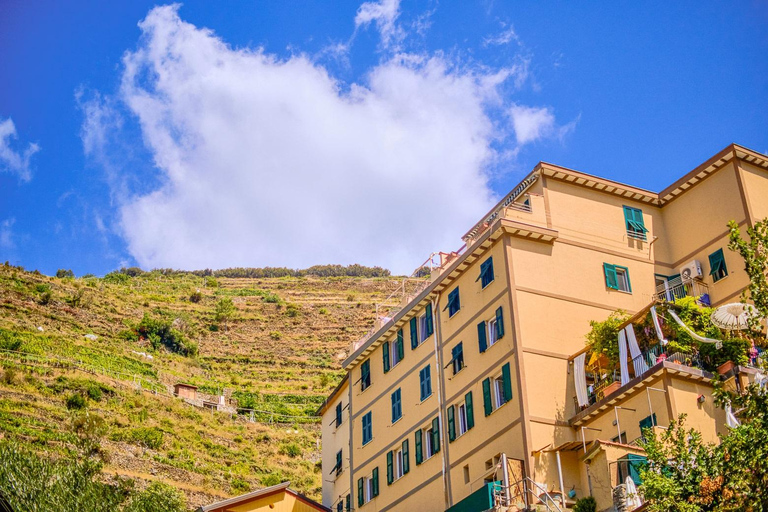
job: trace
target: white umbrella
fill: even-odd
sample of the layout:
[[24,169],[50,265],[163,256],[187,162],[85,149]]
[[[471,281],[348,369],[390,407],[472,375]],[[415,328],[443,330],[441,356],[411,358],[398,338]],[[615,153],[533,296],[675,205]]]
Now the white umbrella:
[[758,316],[756,311],[753,306],[740,303],[731,303],[719,307],[711,314],[711,322],[718,327],[727,330],[743,330],[749,328],[749,318]]
[[631,511],[634,510],[642,505],[642,500],[639,495],[637,488],[632,478],[628,476],[625,482],[626,486],[627,498],[626,500],[627,510]]

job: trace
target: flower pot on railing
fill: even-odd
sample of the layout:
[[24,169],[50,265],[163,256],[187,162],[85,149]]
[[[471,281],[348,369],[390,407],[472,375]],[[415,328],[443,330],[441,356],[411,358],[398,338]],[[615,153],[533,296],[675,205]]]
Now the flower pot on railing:
[[727,361],[721,365],[717,368],[718,374],[722,375],[726,375],[731,372],[734,368],[736,366],[734,362],[730,361]]
[[617,381],[615,381],[610,384],[604,388],[603,392],[603,396],[606,397],[610,396],[612,394],[616,391],[621,387],[621,383]]

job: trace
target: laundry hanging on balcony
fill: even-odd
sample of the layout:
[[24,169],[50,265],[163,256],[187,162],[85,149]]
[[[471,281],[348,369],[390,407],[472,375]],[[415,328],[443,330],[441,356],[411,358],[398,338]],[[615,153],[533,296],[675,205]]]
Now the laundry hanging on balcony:
[[693,338],[700,342],[705,343],[711,343],[715,344],[718,349],[722,348],[722,341],[714,339],[703,337],[699,335],[689,328],[679,317],[675,312],[670,309],[669,312],[673,319]]
[[636,377],[641,375],[648,371],[649,368],[640,350],[636,337],[633,324],[630,323],[625,329],[628,342],[630,355],[632,360]]
[[618,343],[619,347],[620,376],[622,386],[629,382],[629,376],[627,358],[627,347],[626,332],[623,328],[619,333]]
[[726,422],[727,426],[732,429],[740,426],[740,423],[732,411],[730,402],[725,404]]
[[585,366],[586,352],[585,352],[574,358],[574,382],[578,404],[581,408],[587,406],[589,402],[586,380]]
[[655,331],[658,339],[662,346],[666,346],[669,342],[664,337],[659,318],[655,306],[651,307],[651,314]]

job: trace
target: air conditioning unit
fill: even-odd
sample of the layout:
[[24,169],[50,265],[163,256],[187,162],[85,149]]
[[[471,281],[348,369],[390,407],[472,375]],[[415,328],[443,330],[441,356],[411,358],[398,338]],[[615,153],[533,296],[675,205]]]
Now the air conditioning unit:
[[683,282],[689,281],[695,278],[701,279],[703,276],[701,264],[698,260],[692,260],[681,268],[680,271],[681,277]]

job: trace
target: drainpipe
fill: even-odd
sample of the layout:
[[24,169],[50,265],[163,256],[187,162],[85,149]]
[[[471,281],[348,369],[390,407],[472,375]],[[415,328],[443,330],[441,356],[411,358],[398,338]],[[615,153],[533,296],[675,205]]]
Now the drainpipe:
[[562,469],[561,464],[560,452],[559,450],[554,453],[556,453],[556,457],[558,470],[559,482],[561,494],[561,504],[564,511],[566,507],[565,500],[565,493],[564,489]]
[[436,383],[438,404],[438,418],[441,442],[443,446],[441,450],[442,474],[444,489],[444,498],[447,509],[450,505],[447,476],[447,463],[446,459],[447,453],[447,437],[444,432],[443,413],[443,402],[441,382],[442,371],[443,371],[439,348],[438,337],[440,318],[437,306],[438,300],[431,300],[432,308],[435,313],[433,316],[434,326],[434,341],[437,375]]
[[504,501],[503,506],[509,507],[511,502],[509,492],[510,494],[510,489],[509,472],[507,458],[506,454],[502,452],[501,456],[503,487],[504,491],[503,496]]

